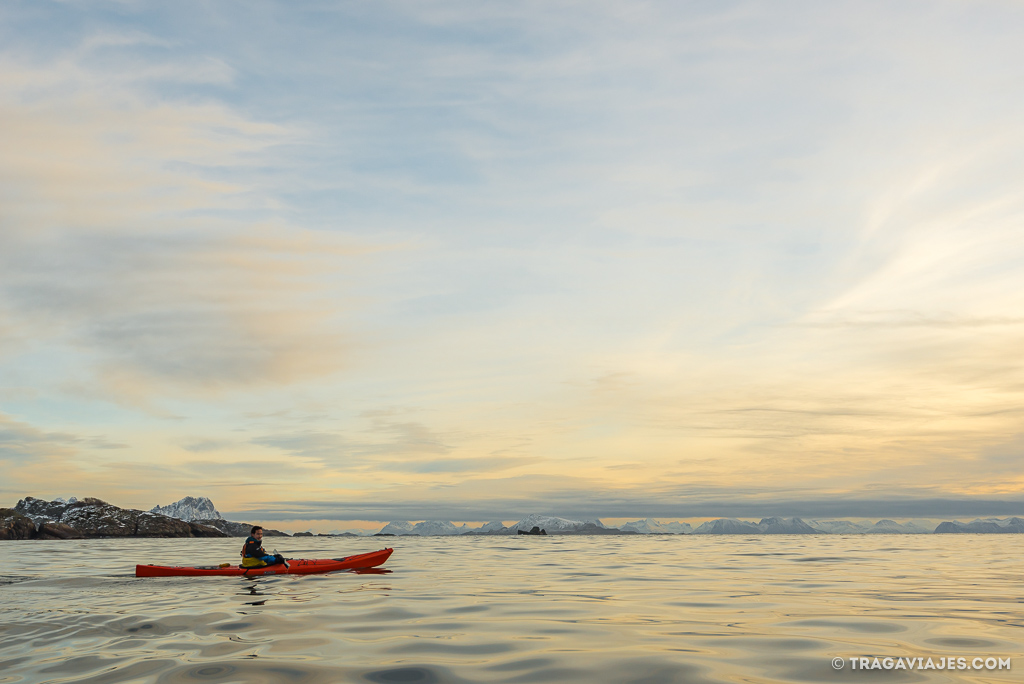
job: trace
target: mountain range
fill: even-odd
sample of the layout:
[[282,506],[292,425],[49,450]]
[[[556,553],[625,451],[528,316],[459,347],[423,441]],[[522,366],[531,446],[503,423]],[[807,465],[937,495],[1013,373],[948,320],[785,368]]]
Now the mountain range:
[[685,522],[663,522],[649,518],[625,523],[617,527],[608,527],[598,519],[576,520],[543,515],[531,515],[507,527],[501,522],[490,522],[478,528],[470,528],[465,524],[457,526],[447,521],[429,520],[414,524],[406,521],[390,522],[376,534],[397,536],[408,535],[428,536],[443,535],[516,535],[521,530],[525,532],[536,526],[550,534],[692,534],[696,535],[857,534],[1001,533],[1024,533],[1024,519],[1016,518],[976,520],[969,523],[943,522],[936,527],[934,522],[923,520],[912,520],[902,523],[887,519],[874,522],[867,520],[804,520],[798,517],[788,518],[777,517],[763,518],[758,523],[732,518],[723,518],[707,521],[695,528]]
[[[384,526],[376,535],[397,536],[517,535],[537,528],[549,535],[635,535],[640,534],[725,535],[916,534],[971,533],[994,534],[1024,533],[1024,519],[1018,517],[977,519],[969,522],[945,521],[936,526],[934,521],[912,520],[902,523],[887,519],[877,521],[836,519],[826,520],[774,517],[764,518],[757,522],[731,518],[709,520],[694,528],[687,522],[664,522],[650,518],[627,522],[617,527],[607,526],[599,518],[579,520],[534,513],[507,527],[502,521],[493,521],[476,528],[441,520],[393,521]],[[58,498],[50,501],[25,496],[13,509],[0,508],[0,539],[58,539],[124,536],[188,537],[199,536],[247,536],[251,524],[223,519],[210,498],[187,496],[174,503],[144,511],[120,508],[97,499]],[[265,528],[267,536],[287,536],[286,532]],[[353,536],[350,531],[342,536]]]

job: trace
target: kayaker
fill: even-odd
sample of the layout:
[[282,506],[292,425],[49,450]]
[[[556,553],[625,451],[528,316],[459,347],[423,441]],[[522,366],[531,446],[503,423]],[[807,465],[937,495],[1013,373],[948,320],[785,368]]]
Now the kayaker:
[[245,544],[241,553],[242,557],[242,567],[261,567],[278,564],[284,564],[286,568],[289,567],[287,561],[279,554],[268,554],[262,547],[262,541],[264,534],[262,526],[253,526],[250,531],[250,535],[246,540]]

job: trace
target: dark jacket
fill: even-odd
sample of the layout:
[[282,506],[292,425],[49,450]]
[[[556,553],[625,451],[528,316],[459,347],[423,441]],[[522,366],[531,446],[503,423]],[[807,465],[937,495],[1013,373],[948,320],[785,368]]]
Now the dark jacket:
[[243,551],[243,557],[261,558],[269,554],[265,552],[260,541],[251,536],[246,539]]

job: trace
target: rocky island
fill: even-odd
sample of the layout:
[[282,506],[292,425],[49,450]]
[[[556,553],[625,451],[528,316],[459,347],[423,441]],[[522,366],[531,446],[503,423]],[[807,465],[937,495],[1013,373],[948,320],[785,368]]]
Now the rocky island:
[[[149,511],[119,507],[96,498],[44,500],[29,496],[22,499],[13,508],[0,508],[0,540],[41,540],[134,537],[196,538],[201,537],[244,537],[249,534],[250,524],[223,520],[208,498],[188,497],[166,507],[157,507]],[[281,531],[265,529],[266,536],[290,536]],[[214,515],[218,517],[190,519],[197,512],[201,515]]]

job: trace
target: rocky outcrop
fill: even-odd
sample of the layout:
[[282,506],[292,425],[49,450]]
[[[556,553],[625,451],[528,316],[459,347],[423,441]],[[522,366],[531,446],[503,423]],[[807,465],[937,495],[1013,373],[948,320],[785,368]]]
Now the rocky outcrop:
[[[222,519],[203,519],[192,522],[205,526],[213,528],[223,532],[226,536],[237,537],[248,537],[253,524],[230,521]],[[288,533],[273,529],[264,528],[264,535],[268,537],[285,537],[290,536]]]
[[46,540],[85,539],[83,534],[69,525],[59,523],[43,522],[38,527],[36,534],[37,539]]
[[35,537],[36,530],[36,526],[32,519],[15,510],[7,508],[0,508],[0,540],[20,540],[31,539]]
[[18,502],[14,510],[32,521],[33,535],[27,538],[56,539],[118,537],[224,537],[229,535],[214,528],[136,509],[124,509],[92,497],[70,502],[41,500],[33,497],[27,497]]
[[[74,499],[70,502],[59,499],[52,501],[48,501],[29,496],[19,501],[15,507],[18,512],[29,517],[36,522],[58,522],[69,506],[84,502]],[[86,501],[100,501],[96,499],[89,499]]]
[[520,529],[517,530],[517,535],[547,535],[547,531],[537,526],[535,526],[528,531]]

